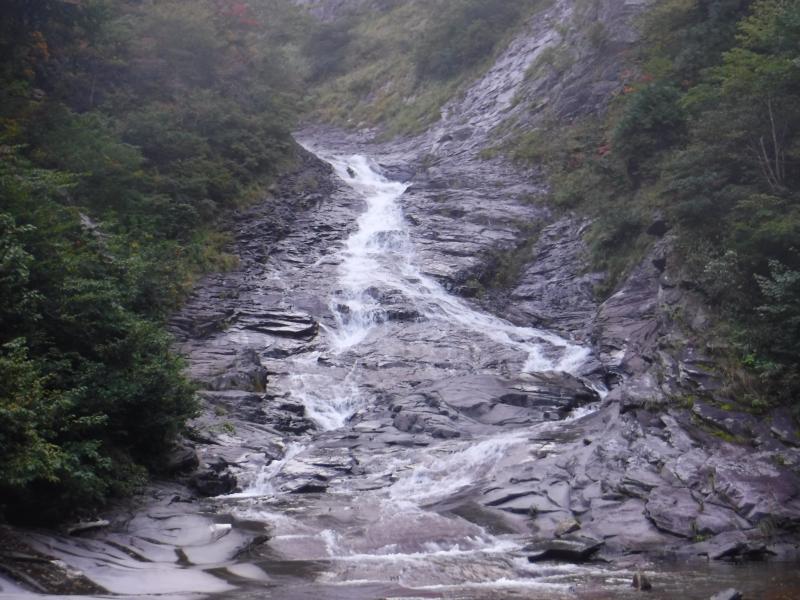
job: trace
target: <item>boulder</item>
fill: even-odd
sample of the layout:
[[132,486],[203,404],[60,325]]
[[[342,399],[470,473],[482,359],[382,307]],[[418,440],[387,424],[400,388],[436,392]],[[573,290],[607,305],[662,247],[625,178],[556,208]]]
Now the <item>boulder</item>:
[[751,560],[762,560],[772,553],[761,538],[761,534],[756,530],[748,531],[731,531],[719,534],[705,541],[697,543],[682,549],[681,553],[692,556],[706,556],[712,560],[732,561]]
[[205,497],[213,497],[233,493],[237,487],[237,481],[235,477],[226,467],[220,463],[202,469],[193,475],[189,481],[190,486],[199,495]]
[[696,534],[695,522],[700,512],[700,506],[694,499],[690,491],[685,488],[680,488],[663,486],[654,489],[649,495],[646,506],[647,515],[659,529],[684,537],[691,538]]
[[182,444],[175,447],[166,458],[163,467],[163,472],[167,474],[175,474],[189,472],[195,470],[199,465],[199,459],[195,448],[187,444]]
[[572,534],[570,534],[557,539],[535,542],[527,546],[523,550],[528,556],[528,562],[554,561],[578,563],[587,562],[603,545],[603,541],[593,538]]
[[255,350],[249,349],[243,352],[218,375],[211,380],[208,385],[209,389],[218,391],[225,390],[240,390],[254,392],[262,392],[266,389],[267,377],[267,370],[261,363],[259,356]]

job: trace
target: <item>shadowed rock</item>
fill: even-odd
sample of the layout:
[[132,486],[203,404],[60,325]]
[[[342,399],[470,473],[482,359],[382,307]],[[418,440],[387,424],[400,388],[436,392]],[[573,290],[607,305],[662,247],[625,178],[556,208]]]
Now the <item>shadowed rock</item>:
[[241,327],[245,329],[282,337],[311,339],[317,335],[319,328],[318,323],[308,315],[304,313],[275,310],[269,311],[245,311],[241,310],[236,313]]
[[527,554],[528,562],[554,561],[580,563],[589,561],[603,545],[602,541],[596,539],[573,534],[569,534],[557,539],[533,543],[527,546],[522,551]]

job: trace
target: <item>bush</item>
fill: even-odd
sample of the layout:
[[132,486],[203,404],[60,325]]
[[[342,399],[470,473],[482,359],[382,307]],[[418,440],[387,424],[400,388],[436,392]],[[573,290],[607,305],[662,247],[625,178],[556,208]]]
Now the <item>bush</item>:
[[625,108],[614,129],[612,139],[615,150],[627,161],[629,173],[636,174],[644,161],[658,152],[671,146],[682,137],[685,129],[686,116],[679,103],[681,95],[678,89],[668,83],[654,83],[636,91],[626,103]]
[[0,451],[4,459],[0,471],[1,511],[14,520],[32,521],[61,518],[76,510],[90,510],[141,479],[142,469],[136,465],[152,466],[169,447],[194,409],[194,392],[182,375],[182,362],[170,352],[170,339],[158,324],[136,312],[130,300],[139,296],[123,266],[109,260],[102,246],[80,227],[77,213],[61,207],[56,200],[70,180],[55,172],[38,169],[11,154],[0,171],[0,191],[16,215],[0,214],[0,293],[4,299],[0,313]]
[[517,22],[523,13],[524,3],[514,0],[456,0],[448,6],[446,17],[438,16],[434,25],[424,38],[417,43],[413,57],[419,79],[449,79],[488,59],[492,54],[497,44],[511,26]]
[[177,306],[199,272],[232,263],[222,250],[227,238],[218,233],[220,214],[242,205],[292,160],[291,126],[296,111],[299,77],[284,67],[291,42],[286,33],[297,28],[295,9],[285,2],[232,2],[171,0],[155,3],[86,0],[79,2],[9,0],[0,6],[0,198],[0,454],[0,518],[38,523],[90,512],[112,497],[129,492],[164,455],[195,410],[194,391],[182,373],[183,362],[171,352],[163,318]]

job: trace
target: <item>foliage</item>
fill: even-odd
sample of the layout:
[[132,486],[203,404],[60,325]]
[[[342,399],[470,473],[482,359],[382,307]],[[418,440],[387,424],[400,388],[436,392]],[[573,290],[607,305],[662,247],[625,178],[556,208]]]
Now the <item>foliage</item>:
[[800,271],[790,269],[775,259],[769,265],[769,276],[755,276],[764,298],[762,305],[757,310],[763,321],[762,327],[759,331],[762,347],[769,347],[772,361],[755,365],[763,376],[778,379],[784,385],[775,388],[781,399],[788,402],[796,402],[794,395],[800,386]]
[[419,79],[449,79],[485,60],[492,55],[496,45],[510,27],[519,20],[525,8],[524,4],[514,0],[455,0],[447,5],[447,18],[437,19],[416,46],[412,58]]
[[0,8],[0,345],[0,518],[32,522],[61,519],[75,512],[89,511],[141,482],[146,468],[156,468],[194,409],[193,389],[183,376],[181,360],[172,353],[162,319],[177,306],[199,272],[231,263],[222,250],[227,238],[218,232],[220,217],[244,203],[293,159],[290,130],[297,108],[302,76],[296,37],[308,26],[299,11],[283,0],[166,0],[156,3],[101,0],[7,0]]
[[549,0],[409,0],[402,2],[383,2],[363,8],[360,13],[350,12],[331,23],[326,23],[311,29],[303,46],[315,86],[312,100],[315,117],[345,125],[381,124],[388,135],[420,131],[439,118],[441,108],[462,86],[490,64],[492,58],[512,31],[535,11],[547,5]]
[[624,88],[606,115],[585,119],[563,128],[554,122],[536,133],[520,136],[509,150],[518,161],[544,163],[552,182],[551,202],[590,214],[596,219],[588,235],[595,265],[612,271],[611,285],[599,291],[607,295],[645,252],[649,237],[642,231],[656,213],[672,223],[684,279],[691,280],[720,314],[721,326],[738,348],[740,366],[760,376],[759,405],[768,400],[794,402],[800,387],[800,332],[796,327],[796,275],[800,266],[800,198],[800,103],[800,66],[796,60],[800,38],[800,3],[795,0],[666,0],[655,5],[644,24],[638,74],[623,82]]
[[635,94],[625,107],[617,122],[612,135],[612,142],[616,151],[627,162],[629,174],[635,173],[642,161],[651,157],[656,153],[674,144],[681,136],[685,121],[685,115],[679,104],[681,95],[678,89],[664,82],[659,82],[645,86]]

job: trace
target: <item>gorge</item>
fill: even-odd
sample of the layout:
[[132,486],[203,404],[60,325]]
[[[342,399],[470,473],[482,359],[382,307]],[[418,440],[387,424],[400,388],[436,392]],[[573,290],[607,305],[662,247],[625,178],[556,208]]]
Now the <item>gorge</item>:
[[[639,598],[630,581],[643,571],[653,583],[652,598],[708,598],[726,588],[740,589],[745,598],[793,598],[800,595],[797,527],[800,522],[800,433],[788,408],[777,406],[760,415],[725,405],[725,377],[706,335],[710,319],[707,301],[684,277],[671,228],[657,211],[647,215],[648,248],[606,299],[594,293],[607,274],[593,268],[585,236],[591,216],[556,209],[542,200],[550,184],[541,169],[525,167],[494,151],[519,132],[540,126],[545,112],[565,120],[601,110],[621,90],[630,49],[638,40],[634,22],[652,3],[636,0],[595,3],[606,37],[601,51],[592,45],[585,27],[558,33],[580,8],[576,0],[555,0],[525,21],[482,73],[443,105],[440,118],[421,132],[386,137],[379,128],[307,123],[295,132],[298,159],[271,187],[266,199],[239,210],[231,220],[236,267],[204,277],[168,324],[202,402],[163,476],[132,499],[102,512],[103,524],[72,535],[39,530],[14,533],[40,561],[57,560],[65,586],[37,591],[128,598],[343,598]],[[1,551],[0,598],[37,597],[13,574],[26,571]],[[563,43],[578,57],[562,70],[533,73],[538,60]],[[346,2],[312,2],[324,19],[335,19]],[[509,285],[491,284],[505,268]]]

